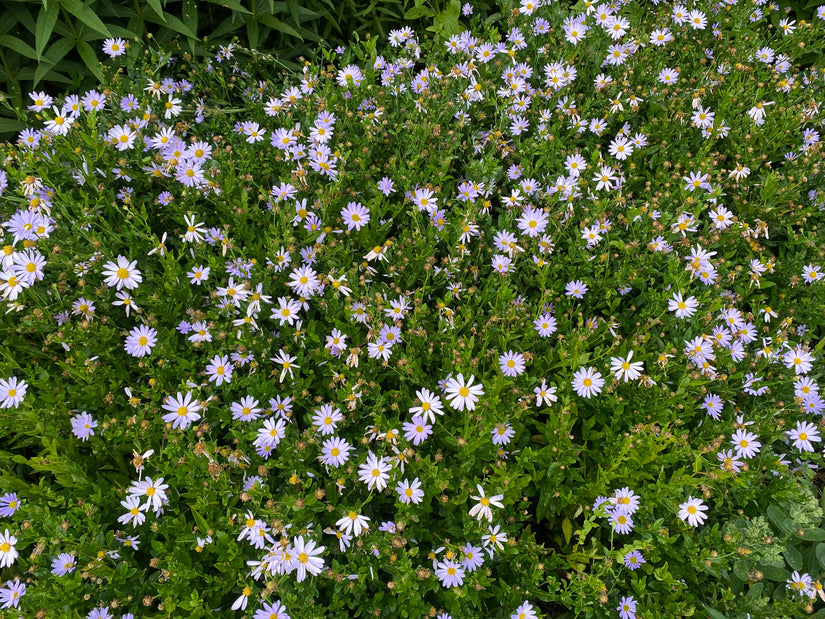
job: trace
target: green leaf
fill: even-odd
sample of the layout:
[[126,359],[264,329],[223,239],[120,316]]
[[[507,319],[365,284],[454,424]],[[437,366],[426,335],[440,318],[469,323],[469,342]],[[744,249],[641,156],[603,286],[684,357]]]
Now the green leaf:
[[37,66],[34,76],[34,82],[33,86],[36,87],[39,82],[67,55],[69,51],[75,48],[75,40],[68,38],[61,38],[50,46]]
[[197,39],[197,35],[178,18],[168,13],[166,16],[165,26],[170,29],[191,39]]
[[249,45],[251,49],[257,49],[259,45],[259,29],[258,22],[254,19],[247,19],[247,34]]
[[248,15],[254,14],[238,2],[238,0],[206,0],[207,2],[231,9],[233,12],[240,13]]
[[793,528],[788,526],[789,520],[788,516],[783,513],[779,508],[773,505],[771,505],[766,508],[766,513],[769,519],[784,533],[789,534],[793,532]]
[[8,35],[0,35],[0,47],[6,47],[16,52],[21,55],[33,60],[37,60],[37,53],[32,47],[15,37]]
[[150,7],[165,24],[166,19],[160,0],[146,0]]
[[40,60],[43,52],[53,32],[59,16],[59,8],[56,2],[53,2],[48,5],[44,4],[39,12],[36,25],[36,32],[35,36],[36,42],[35,49],[38,61]]
[[703,602],[702,601],[702,605],[708,614],[712,619],[727,619],[727,616],[723,613],[719,611],[714,609]]
[[410,9],[406,12],[404,16],[404,20],[413,20],[418,19],[424,17],[429,17],[433,15],[433,11],[427,7],[421,6],[417,6]]
[[803,565],[803,559],[802,555],[798,549],[791,545],[789,545],[784,549],[783,554],[789,566],[794,570],[801,570]]
[[764,584],[761,582],[757,582],[750,587],[745,597],[746,600],[756,600],[761,597],[761,595],[764,589]]
[[821,567],[825,570],[825,543],[821,543],[816,546],[815,553],[817,559]]
[[299,32],[284,22],[270,15],[261,15],[257,17],[259,22],[272,29],[299,39],[303,41],[304,39],[300,32]]
[[572,524],[568,518],[565,518],[562,523],[562,530],[564,535],[565,543],[569,543],[572,537]]
[[26,123],[14,119],[8,118],[0,118],[0,133],[15,132],[21,131],[27,127]]
[[[62,0],[62,4],[68,12],[75,16],[78,20],[89,28],[107,37],[111,37],[111,34],[106,25],[100,19],[92,9],[79,0]],[[78,50],[81,48],[78,44]]]
[[90,71],[101,83],[104,81],[104,77],[100,67],[99,61],[94,51],[87,41],[81,40],[77,42],[77,51],[86,66]]
[[800,529],[793,532],[798,538],[803,539],[807,541],[813,541],[818,542],[825,541],[825,530],[819,529]]

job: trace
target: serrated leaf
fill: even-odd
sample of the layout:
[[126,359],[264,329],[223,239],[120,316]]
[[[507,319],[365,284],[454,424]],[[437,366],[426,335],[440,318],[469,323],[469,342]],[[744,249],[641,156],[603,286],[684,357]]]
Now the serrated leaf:
[[87,41],[81,40],[77,42],[77,51],[86,66],[101,83],[104,81],[104,77],[100,67],[99,61],[94,51]]
[[35,36],[36,43],[35,50],[38,60],[40,60],[43,52],[53,32],[59,16],[59,8],[56,2],[53,2],[48,5],[44,4],[38,13]]
[[15,37],[8,35],[0,35],[0,47],[5,47],[10,49],[25,57],[35,60],[37,59],[37,53],[32,47]]
[[[79,0],[62,0],[62,5],[82,23],[91,29],[107,37],[111,37],[111,34],[107,27],[100,19],[92,9]],[[81,48],[78,44],[78,50]]]
[[272,29],[299,39],[303,41],[304,39],[300,32],[299,32],[284,22],[270,15],[259,15],[258,20],[264,25]]

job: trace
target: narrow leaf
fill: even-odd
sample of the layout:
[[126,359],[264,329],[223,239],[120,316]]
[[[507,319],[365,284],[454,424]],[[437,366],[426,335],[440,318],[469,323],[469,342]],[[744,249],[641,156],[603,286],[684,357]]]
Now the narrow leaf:
[[264,25],[272,29],[297,38],[303,41],[304,37],[296,30],[284,22],[270,15],[259,15],[258,20]]
[[8,35],[0,35],[0,47],[5,47],[11,49],[19,54],[36,61],[37,57],[36,51],[32,47],[15,37]]
[[165,24],[166,19],[160,0],[147,0],[147,3],[150,7]]
[[77,41],[77,51],[86,66],[100,82],[104,82],[104,77],[100,67],[99,61],[92,47],[84,40]]
[[242,13],[243,14],[252,15],[253,13],[243,6],[236,0],[205,0],[209,3],[219,5],[225,8],[229,8],[234,12]]
[[86,5],[79,0],[62,0],[62,5],[82,23],[91,29],[107,37],[111,37],[111,34],[107,27],[90,7]]
[[40,9],[37,20],[35,37],[36,41],[35,49],[38,61],[42,56],[42,54],[54,30],[59,14],[59,8],[56,2],[52,2],[47,8],[46,4]]

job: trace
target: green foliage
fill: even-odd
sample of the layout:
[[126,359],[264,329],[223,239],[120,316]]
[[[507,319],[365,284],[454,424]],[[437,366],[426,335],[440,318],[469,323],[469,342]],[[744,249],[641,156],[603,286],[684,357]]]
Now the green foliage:
[[[825,46],[821,20],[785,34],[750,19],[751,6],[699,4],[698,11],[725,13],[718,28],[675,27],[669,7],[622,6],[628,29],[624,63],[606,63],[615,41],[590,14],[556,4],[457,18],[478,40],[453,55],[444,43],[456,29],[455,3],[419,3],[403,11],[431,36],[355,37],[344,54],[322,49],[295,72],[252,44],[193,49],[182,27],[199,33],[203,22],[155,0],[143,8],[165,31],[96,68],[105,105],[73,116],[14,108],[30,130],[0,152],[0,260],[0,513],[0,534],[15,536],[16,558],[1,546],[3,596],[18,578],[28,587],[19,602],[22,615],[87,616],[95,608],[147,618],[245,616],[280,600],[292,617],[510,617],[527,602],[543,617],[611,617],[632,596],[639,619],[700,616],[730,619],[823,616],[820,582],[825,578],[825,517],[819,476],[822,416],[815,398],[825,352],[825,295],[821,142],[825,87],[821,67],[799,67]],[[260,14],[292,24],[308,46],[318,42],[296,28],[311,18],[290,4],[228,4],[222,37],[244,32],[259,42],[295,36]],[[103,37],[80,4],[60,7],[88,29],[92,54]],[[302,575],[299,544],[323,546],[322,565]],[[458,374],[483,390],[472,407],[456,405]],[[586,38],[573,44],[563,30],[572,15],[591,25]],[[652,30],[667,26],[675,37],[664,49],[649,41]],[[418,481],[422,502],[407,502],[399,483]],[[332,462],[332,436],[352,447],[341,463]],[[412,410],[434,400],[437,394],[444,409],[419,418]],[[596,371],[603,382],[587,393],[582,371]],[[465,562],[460,582],[448,587],[447,569]],[[660,72],[676,66],[679,81],[665,85]],[[49,54],[44,37],[24,53]],[[58,576],[64,552],[76,568]],[[360,515],[369,519],[363,531],[347,528]]]

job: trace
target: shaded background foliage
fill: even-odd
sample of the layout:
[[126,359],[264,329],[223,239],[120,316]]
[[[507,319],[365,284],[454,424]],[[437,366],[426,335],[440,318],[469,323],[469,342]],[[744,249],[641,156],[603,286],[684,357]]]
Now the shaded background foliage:
[[[103,79],[99,63],[102,40],[118,36],[128,41],[152,37],[161,45],[168,45],[175,37],[184,39],[184,46],[195,55],[198,40],[220,45],[235,42],[240,46],[269,52],[283,69],[296,69],[298,57],[312,55],[322,48],[344,45],[354,37],[373,37],[384,38],[391,29],[407,25],[418,26],[428,22],[430,31],[437,35],[459,32],[460,0],[184,0],[4,0],[0,2],[3,18],[0,25],[0,139],[9,139],[25,126],[22,111],[28,104],[27,93],[37,89],[53,94],[93,87]],[[496,18],[490,3],[473,2],[474,13]]]

